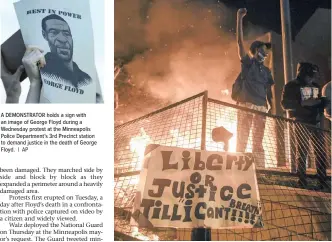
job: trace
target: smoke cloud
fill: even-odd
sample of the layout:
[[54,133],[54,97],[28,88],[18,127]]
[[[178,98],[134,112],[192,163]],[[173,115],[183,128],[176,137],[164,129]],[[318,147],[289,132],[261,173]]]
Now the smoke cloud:
[[[230,96],[222,95],[221,90],[230,89],[240,70],[240,62],[238,57],[235,32],[236,20],[236,9],[227,8],[224,4],[208,1],[162,0],[155,1],[143,0],[116,0],[115,5],[115,56],[124,60],[126,69],[137,88],[144,89],[152,97],[173,103],[196,94],[205,90],[209,90],[209,97],[231,102]],[[244,27],[247,39],[252,39],[256,36],[264,33],[265,31],[245,23]]]

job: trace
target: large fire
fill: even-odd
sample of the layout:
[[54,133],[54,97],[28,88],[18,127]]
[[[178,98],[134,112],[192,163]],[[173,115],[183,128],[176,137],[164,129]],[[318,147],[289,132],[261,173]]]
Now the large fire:
[[[133,154],[132,162],[137,163],[136,168],[140,170],[143,162],[145,149],[148,145],[153,143],[170,146],[199,149],[201,145],[201,141],[200,132],[191,132],[193,127],[186,128],[185,131],[177,127],[172,127],[168,133],[154,141],[147,133],[143,127],[140,127],[140,133],[136,136],[132,137],[129,143],[130,150]],[[206,144],[206,150],[213,151],[225,151],[225,144],[212,141],[212,129],[218,127],[223,127],[233,134],[228,144],[228,152],[236,152],[237,138],[237,110],[229,107],[220,107],[208,106],[208,113],[212,113],[216,116],[211,115],[207,115]],[[263,147],[265,151],[265,157],[263,161],[265,168],[272,167],[276,167],[276,153],[275,155],[276,140],[273,135],[269,134],[264,136],[263,143]],[[142,240],[147,240],[152,239],[139,232],[138,227],[132,226],[131,231],[133,236]],[[133,176],[130,180],[129,185],[135,185],[139,183],[139,176]],[[249,137],[246,152],[251,152],[252,134],[250,134]],[[275,128],[270,126],[269,129],[265,129],[265,132],[269,132]],[[153,234],[153,240],[160,240],[157,235]],[[266,124],[273,127],[273,121],[272,124]],[[128,196],[127,194],[123,193],[123,196]]]
[[[219,106],[217,110],[210,110],[217,108],[208,106],[209,111],[215,114],[215,116],[207,115],[206,146],[206,150],[211,151],[221,151],[236,152],[237,136],[237,112],[234,108],[224,107],[221,111]],[[180,132],[179,128],[174,127],[173,129],[170,129],[169,134],[158,139],[155,143],[170,146],[174,146],[178,147],[200,149],[201,141],[201,137],[197,137],[196,133],[192,134],[190,129]],[[143,128],[140,129],[140,134],[130,139],[130,150],[136,155],[132,158],[138,161],[137,168],[141,169],[141,163],[144,158],[144,154],[146,146],[154,142]],[[264,164],[265,168],[272,167],[276,167],[276,153],[275,155],[276,140],[273,135],[269,134],[264,136],[263,143],[263,147],[265,151],[265,160],[261,161]],[[212,141],[212,129],[216,127],[223,127],[233,134],[228,144],[228,150],[225,150],[225,144]],[[252,152],[252,133],[250,133],[246,150],[246,152]],[[265,129],[265,132],[270,132],[273,128],[273,123],[268,123],[269,127]]]

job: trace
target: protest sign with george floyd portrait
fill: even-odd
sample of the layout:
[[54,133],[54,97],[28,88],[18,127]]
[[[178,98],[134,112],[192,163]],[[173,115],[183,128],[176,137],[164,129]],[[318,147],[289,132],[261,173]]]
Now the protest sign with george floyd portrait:
[[149,145],[146,149],[138,187],[136,194],[131,222],[132,226],[147,227],[162,227],[191,228],[204,227],[216,229],[225,228],[229,229],[242,228],[263,228],[262,212],[255,170],[253,154],[241,153],[231,153],[208,151],[153,145]]
[[28,0],[15,3],[15,8],[24,42],[26,47],[31,46],[36,47],[43,50],[46,65],[40,69],[42,81],[42,88],[40,98],[41,103],[96,103],[96,94],[100,86],[95,66],[93,33],[90,12],[89,0],[78,1],[67,1],[63,0],[51,1]]

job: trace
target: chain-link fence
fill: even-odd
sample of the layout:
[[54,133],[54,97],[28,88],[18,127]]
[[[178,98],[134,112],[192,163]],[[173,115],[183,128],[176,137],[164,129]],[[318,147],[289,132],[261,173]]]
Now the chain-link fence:
[[149,143],[186,148],[204,149],[213,151],[246,152],[252,152],[255,156],[259,189],[263,210],[264,228],[230,230],[226,229],[211,230],[211,240],[331,240],[331,203],[330,192],[331,132],[280,117],[271,115],[207,98],[207,91],[140,118],[119,126],[115,128],[115,235],[117,240],[191,240],[192,231],[188,229],[161,228],[145,229],[130,226],[131,211],[138,182],[140,169],[145,148]]

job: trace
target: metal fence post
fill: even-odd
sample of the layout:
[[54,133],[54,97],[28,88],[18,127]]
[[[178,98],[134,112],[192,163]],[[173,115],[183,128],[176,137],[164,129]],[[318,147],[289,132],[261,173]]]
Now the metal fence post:
[[[291,26],[290,7],[289,0],[280,0],[281,23],[282,31],[282,45],[283,53],[284,75],[284,80],[285,84],[292,80],[293,76],[293,64],[292,53]],[[287,140],[289,151],[288,155],[290,164],[290,170],[293,174],[296,172],[294,156],[292,154],[292,136],[291,125],[287,124],[288,140]],[[288,112],[286,117],[289,117]]]
[[202,105],[202,125],[201,142],[201,150],[205,150],[206,148],[206,119],[207,113],[208,97],[208,93],[209,92],[205,91],[203,96]]
[[[202,124],[201,143],[201,150],[205,150],[206,148],[206,119],[207,113],[208,97],[208,93],[209,92],[205,91],[202,102]],[[211,229],[207,228],[194,228],[192,231],[191,236],[191,240],[194,241],[211,241]]]

